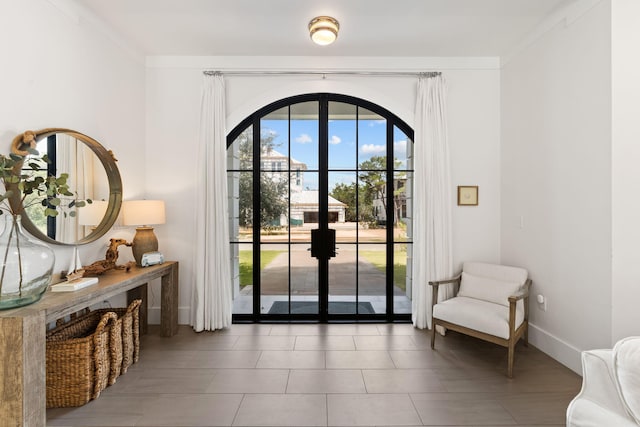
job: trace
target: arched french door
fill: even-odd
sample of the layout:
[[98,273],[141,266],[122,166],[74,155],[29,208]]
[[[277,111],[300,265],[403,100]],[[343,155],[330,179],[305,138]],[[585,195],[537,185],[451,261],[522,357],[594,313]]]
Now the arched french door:
[[338,94],[318,93],[292,97],[270,104],[249,116],[228,135],[227,164],[229,192],[231,262],[233,275],[235,321],[282,320],[330,321],[335,320],[368,320],[389,321],[410,319],[411,309],[413,132],[403,121],[386,109],[361,99]]

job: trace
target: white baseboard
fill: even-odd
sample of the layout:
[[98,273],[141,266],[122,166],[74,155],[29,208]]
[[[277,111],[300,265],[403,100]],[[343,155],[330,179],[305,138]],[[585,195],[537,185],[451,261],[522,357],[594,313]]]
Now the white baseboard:
[[[183,325],[190,325],[190,307],[178,307],[178,324]],[[160,307],[148,307],[148,324],[159,325],[160,323]]]
[[533,324],[529,323],[529,341],[531,344],[578,374],[582,376],[581,352],[579,349],[564,341],[545,330]]

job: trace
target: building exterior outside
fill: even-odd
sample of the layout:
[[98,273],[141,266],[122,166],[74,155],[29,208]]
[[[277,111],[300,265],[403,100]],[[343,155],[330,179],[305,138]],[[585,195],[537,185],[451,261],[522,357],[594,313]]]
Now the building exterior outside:
[[[260,161],[261,168],[271,179],[276,180],[286,179],[286,174],[281,173],[287,170],[287,162],[289,162],[290,204],[289,219],[286,214],[281,215],[280,220],[278,225],[285,226],[289,223],[292,226],[301,226],[307,223],[318,223],[319,200],[318,191],[316,190],[305,189],[304,180],[304,172],[308,169],[306,164],[272,149],[263,151]],[[345,222],[347,205],[330,196],[328,197],[329,213],[329,222]]]

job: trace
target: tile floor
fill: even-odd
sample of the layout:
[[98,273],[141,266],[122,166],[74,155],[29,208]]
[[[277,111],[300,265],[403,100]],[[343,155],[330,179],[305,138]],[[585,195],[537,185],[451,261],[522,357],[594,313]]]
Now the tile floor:
[[581,378],[533,347],[526,348],[521,345],[517,348],[514,380],[506,378],[506,349],[452,332],[445,337],[437,336],[436,351],[430,349],[428,332],[415,329],[409,324],[265,324],[255,325],[237,324],[226,330],[196,334],[189,327],[181,327],[178,336],[162,339],[152,332],[141,339],[141,360],[96,400],[80,408],[60,408],[47,411],[48,425],[55,426],[420,426],[564,426],[566,405],[580,390]]

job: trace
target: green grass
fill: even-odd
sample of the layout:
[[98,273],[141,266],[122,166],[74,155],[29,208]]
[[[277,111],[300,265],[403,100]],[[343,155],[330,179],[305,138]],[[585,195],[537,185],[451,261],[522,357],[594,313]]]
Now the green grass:
[[[406,251],[394,251],[394,265],[393,270],[394,278],[394,282],[396,286],[404,291],[406,290]],[[362,257],[375,266],[379,271],[386,273],[386,251],[364,251],[362,250],[357,253]]]
[[[253,251],[244,251],[240,250],[239,255],[240,288],[241,287],[253,284]],[[270,250],[261,251],[260,271],[262,270],[270,263],[271,263],[276,256],[284,251]]]

